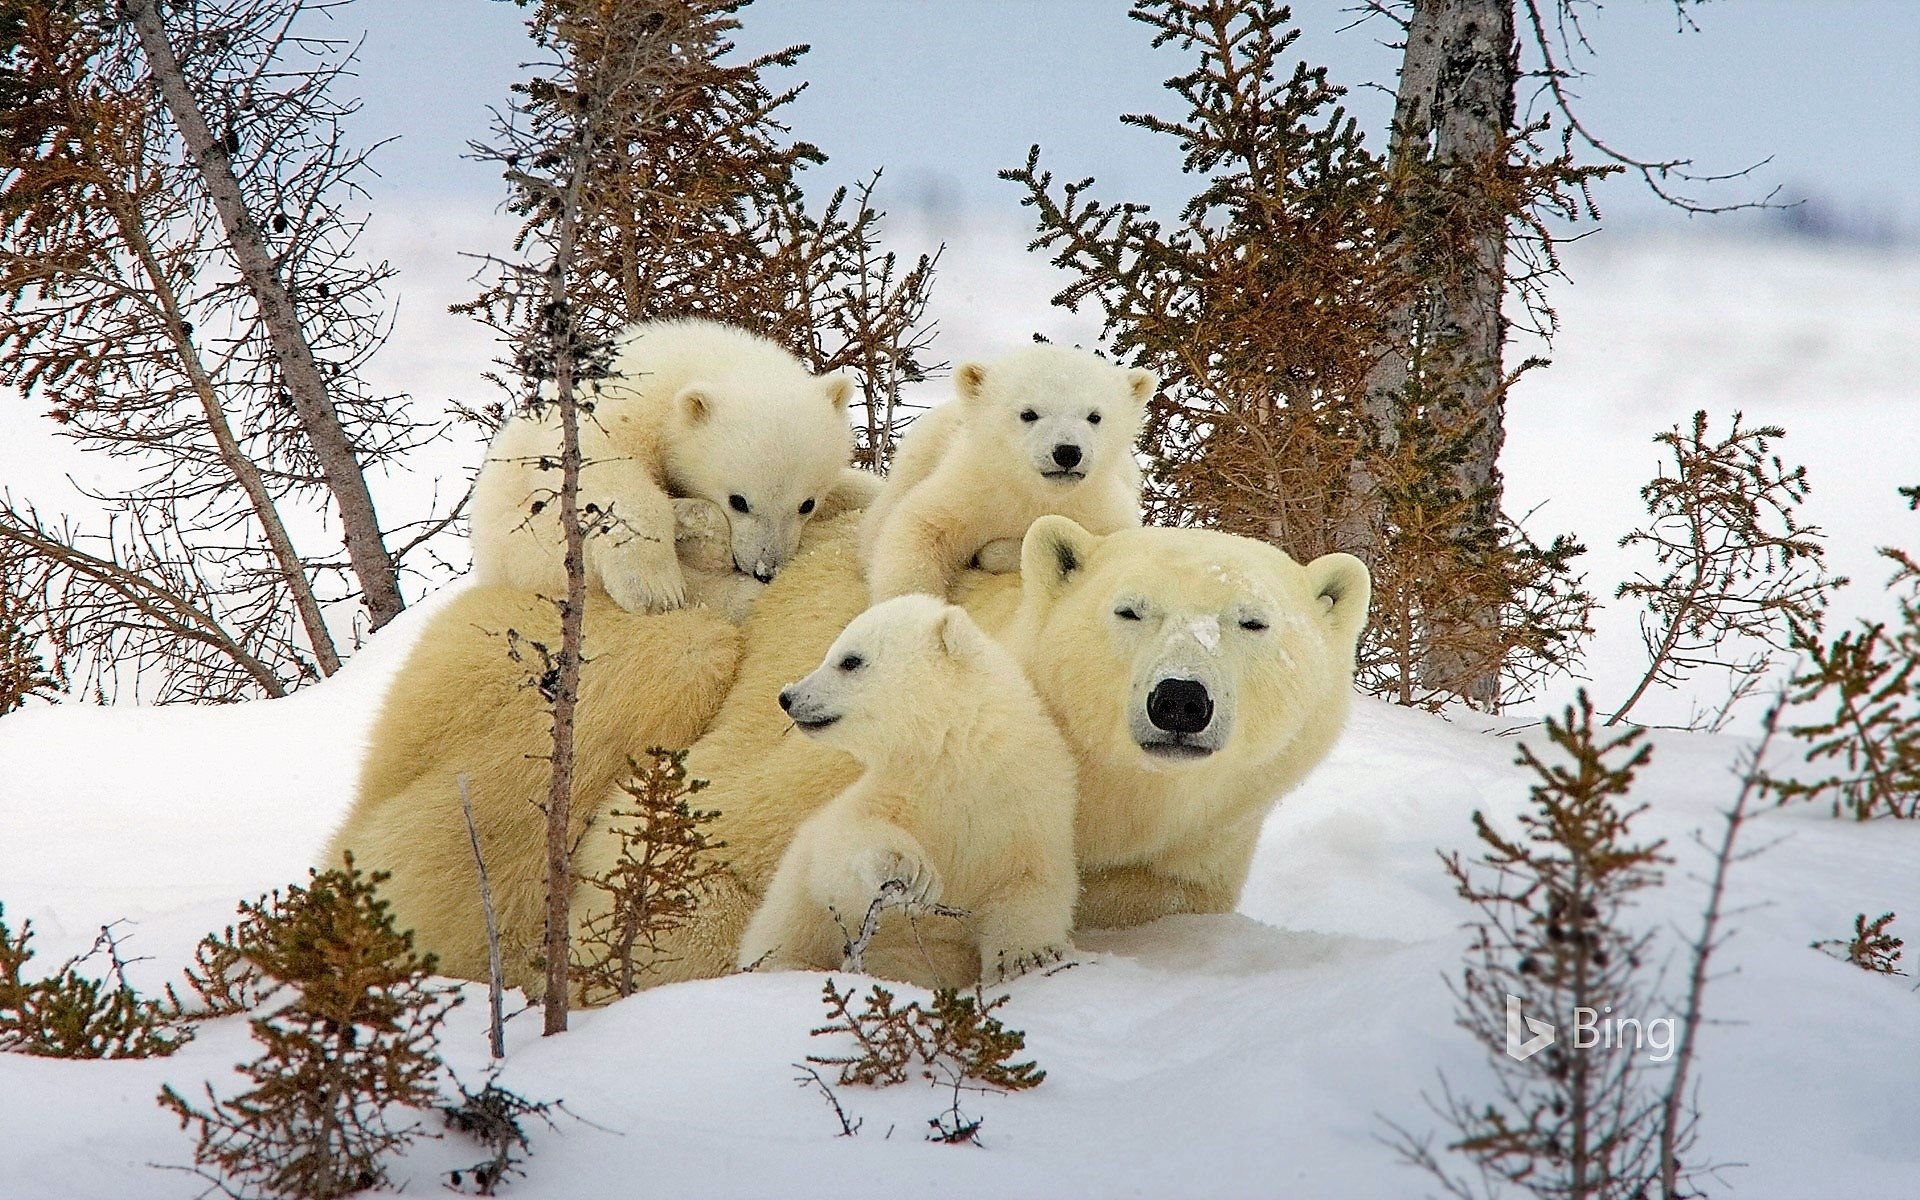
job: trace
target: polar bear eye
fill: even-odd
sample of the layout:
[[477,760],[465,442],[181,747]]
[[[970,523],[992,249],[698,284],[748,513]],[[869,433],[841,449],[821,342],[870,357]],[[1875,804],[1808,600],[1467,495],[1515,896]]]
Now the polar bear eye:
[[858,654],[848,654],[841,659],[837,665],[839,670],[846,672],[851,672],[859,669],[866,664],[864,658]]
[[1115,609],[1115,615],[1125,621],[1142,621],[1142,615],[1135,605],[1123,605]]
[[1252,632],[1266,631],[1269,627],[1268,622],[1258,617],[1243,618],[1239,623],[1241,629]]
[[802,516],[811,513],[815,507],[815,499],[809,498],[799,505],[798,511]]
[[1020,420],[1025,423],[1032,423],[1038,421],[1038,415],[1036,411],[1032,409],[1025,409],[1020,414]]
[[729,503],[734,511],[745,514],[750,512],[750,507],[746,499],[741,494],[730,494]]
[[1101,413],[1097,410],[1090,413],[1087,419],[1090,425],[1100,425],[1102,418]]

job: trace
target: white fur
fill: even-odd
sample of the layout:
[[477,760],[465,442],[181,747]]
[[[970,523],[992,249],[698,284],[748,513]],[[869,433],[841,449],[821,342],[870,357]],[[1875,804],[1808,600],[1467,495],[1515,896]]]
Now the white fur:
[[1018,562],[1017,542],[1036,518],[1049,514],[1064,515],[1100,535],[1139,524],[1140,477],[1131,453],[1146,405],[1159,383],[1152,371],[1121,368],[1085,351],[1037,344],[989,364],[964,363],[955,371],[956,398],[923,416],[912,426],[878,500],[870,507],[862,532],[871,596],[875,601],[918,591],[947,597],[959,572],[970,565],[1005,570]]
[[964,611],[927,595],[891,599],[861,614],[840,635],[817,670],[781,691],[781,704],[807,736],[850,753],[867,769],[861,779],[801,824],[740,944],[741,965],[830,969],[840,967],[846,930],[857,929],[884,885],[898,883],[904,900],[958,907],[977,944],[983,978],[1001,978],[1062,956],[1068,946],[1077,889],[1073,840],[1075,766],[1072,755],[1012,656],[980,631]]
[[[723,509],[729,523],[732,565],[739,571],[767,579],[795,552],[801,528],[843,477],[850,451],[850,430],[844,415],[852,385],[843,375],[812,376],[798,359],[764,338],[714,322],[690,320],[637,325],[620,339],[610,378],[588,385],[580,426],[582,511],[599,517],[585,548],[588,581],[629,611],[659,611],[684,604],[688,585],[675,555],[675,498],[700,498]],[[543,415],[514,417],[496,435],[475,486],[472,521],[475,582],[554,594],[564,588],[564,545],[558,518],[560,427],[558,412],[550,405]]]

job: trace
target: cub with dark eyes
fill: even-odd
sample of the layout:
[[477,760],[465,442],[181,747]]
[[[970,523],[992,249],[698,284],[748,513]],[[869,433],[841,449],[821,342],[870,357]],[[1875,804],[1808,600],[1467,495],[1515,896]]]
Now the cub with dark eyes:
[[[608,378],[588,383],[580,396],[580,508],[592,521],[585,547],[587,584],[633,614],[677,609],[688,601],[688,582],[676,551],[676,499],[701,499],[725,512],[728,560],[733,571],[765,583],[793,556],[807,522],[867,502],[872,478],[848,467],[852,435],[845,415],[853,384],[845,374],[812,375],[799,359],[765,338],[714,321],[686,320],[637,324],[619,339]],[[515,417],[496,434],[475,484],[471,516],[474,582],[555,596],[565,593],[564,540],[559,521],[561,427],[556,406]]]
[[[799,825],[742,940],[738,962],[747,967],[840,969],[849,931],[858,929],[876,900],[886,909],[938,903],[953,910],[977,949],[980,977],[993,982],[1057,960],[1067,952],[1078,889],[1074,854],[1075,758],[1011,654],[984,634],[964,610],[929,596],[911,595],[884,602],[853,619],[814,672],[782,689],[778,701],[796,728],[817,743],[847,752],[864,767],[864,775]],[[892,915],[879,927],[873,969],[886,974],[885,954],[899,952],[915,940],[902,915]],[[923,975],[915,963],[901,973],[912,979]]]
[[989,364],[963,363],[955,372],[956,398],[920,417],[909,429],[879,497],[868,509],[861,535],[872,602],[917,592],[948,598],[958,575],[971,564],[1002,573],[1018,568],[1019,541],[1037,518],[1056,513],[1099,535],[1138,526],[1141,479],[1132,453],[1146,405],[1159,385],[1152,370],[1122,368],[1083,350],[1037,344]]

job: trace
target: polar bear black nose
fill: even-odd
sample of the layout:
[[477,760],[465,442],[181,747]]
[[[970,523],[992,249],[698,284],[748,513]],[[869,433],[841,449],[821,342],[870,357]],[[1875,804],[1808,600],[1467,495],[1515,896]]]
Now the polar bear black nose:
[[782,711],[790,711],[793,701],[793,699],[788,689],[783,688],[778,695],[778,702]]
[[1149,719],[1155,727],[1177,734],[1195,734],[1205,729],[1211,721],[1214,706],[1206,686],[1198,681],[1169,678],[1156,683],[1148,696],[1147,711]]
[[1082,450],[1076,445],[1063,443],[1055,446],[1052,453],[1052,458],[1061,469],[1071,469],[1079,464],[1082,458]]

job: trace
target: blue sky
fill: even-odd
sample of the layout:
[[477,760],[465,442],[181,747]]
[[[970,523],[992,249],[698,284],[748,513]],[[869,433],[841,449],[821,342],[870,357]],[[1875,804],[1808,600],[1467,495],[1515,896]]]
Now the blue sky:
[[[788,112],[797,134],[821,145],[833,160],[815,175],[822,186],[845,182],[885,165],[888,206],[936,205],[1019,220],[1016,189],[995,179],[996,169],[1020,163],[1029,144],[1039,141],[1060,176],[1099,176],[1101,194],[1169,205],[1183,196],[1173,141],[1119,126],[1119,113],[1172,108],[1160,81],[1184,67],[1175,49],[1150,50],[1146,28],[1127,19],[1124,0],[764,0],[744,13],[741,49],[753,53],[803,41],[814,47],[790,77],[809,86]],[[1813,196],[1856,219],[1920,229],[1920,75],[1911,65],[1920,41],[1920,4],[1909,0],[1717,0],[1693,8],[1700,30],[1678,33],[1671,0],[1613,0],[1586,21],[1597,54],[1580,60],[1591,74],[1579,82],[1585,120],[1624,149],[1645,157],[1694,157],[1704,170],[1734,169],[1773,156],[1755,182],[1719,195],[1750,199],[1777,182],[1789,196]],[[358,136],[401,136],[378,160],[385,176],[375,192],[483,200],[500,195],[495,169],[459,158],[528,55],[518,7],[493,0],[361,0],[336,21],[344,31],[367,29],[359,80],[367,100]],[[1377,21],[1350,30],[1349,0],[1306,0],[1293,6],[1304,35],[1295,50],[1355,89],[1349,98],[1367,126],[1381,127],[1387,96],[1371,84],[1392,86],[1397,54],[1379,44],[1392,30]],[[1632,183],[1615,180],[1601,192],[1602,207],[1615,222],[1676,221]]]

